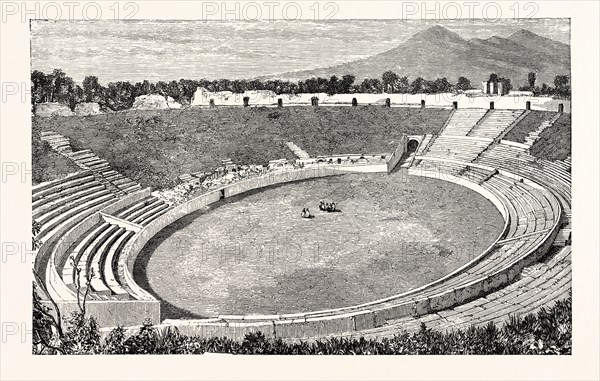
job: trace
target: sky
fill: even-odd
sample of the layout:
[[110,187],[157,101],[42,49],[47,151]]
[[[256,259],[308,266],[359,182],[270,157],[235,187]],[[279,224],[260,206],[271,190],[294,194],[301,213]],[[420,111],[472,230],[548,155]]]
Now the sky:
[[188,79],[251,78],[293,71],[326,67],[367,57],[394,48],[416,33],[437,24],[447,28],[466,39],[496,36],[506,37],[520,29],[527,29],[539,35],[570,44],[570,19],[504,19],[496,20],[448,20],[438,23],[432,20],[333,20],[316,22],[303,20],[289,21],[172,21],[150,20],[128,21],[31,21],[31,69],[50,73],[54,68],[60,68],[79,83],[86,76],[95,74],[103,84],[115,81],[137,82],[146,79],[151,81]]

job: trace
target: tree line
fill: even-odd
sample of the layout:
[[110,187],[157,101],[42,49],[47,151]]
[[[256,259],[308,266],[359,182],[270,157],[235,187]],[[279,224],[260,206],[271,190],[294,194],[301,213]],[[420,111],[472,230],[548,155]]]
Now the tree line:
[[528,84],[519,88],[519,90],[524,91],[531,91],[535,96],[542,95],[551,95],[566,98],[570,98],[571,94],[571,89],[568,75],[559,75],[555,76],[554,82],[554,87],[542,82],[542,86],[536,85],[537,79],[536,73],[530,72],[528,75]]
[[[270,90],[277,94],[319,93],[336,94],[369,93],[442,93],[462,91],[473,89],[470,79],[461,76],[456,83],[451,83],[446,77],[429,80],[419,77],[411,81],[405,76],[401,76],[392,71],[385,71],[380,78],[367,78],[357,84],[355,76],[349,74],[339,77],[334,75],[329,78],[315,77],[301,81],[246,79],[229,80],[225,79],[211,80],[203,79],[197,80],[183,79],[167,82],[163,81],[153,82],[146,80],[134,83],[124,81],[110,82],[105,86],[101,84],[96,76],[86,76],[79,85],[61,69],[55,69],[48,74],[34,69],[31,75],[32,85],[32,105],[47,102],[59,102],[67,105],[73,110],[78,103],[87,102],[97,102],[102,109],[117,111],[131,108],[136,97],[141,95],[156,94],[172,97],[175,101],[183,105],[190,104],[197,87],[203,87],[212,92],[229,91],[236,93],[255,90]],[[502,82],[504,95],[513,89],[510,79],[499,77],[495,74],[490,74],[490,82]],[[563,79],[554,82],[557,90],[549,94],[562,95],[568,87],[568,76],[556,76],[566,78],[566,84]],[[549,89],[542,86],[537,93],[543,93]]]

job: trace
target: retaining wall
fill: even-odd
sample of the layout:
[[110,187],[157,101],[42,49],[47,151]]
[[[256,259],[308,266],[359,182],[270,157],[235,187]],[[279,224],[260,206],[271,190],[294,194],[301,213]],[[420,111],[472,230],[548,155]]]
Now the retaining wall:
[[237,182],[204,194],[175,207],[153,221],[133,236],[124,247],[119,257],[118,272],[121,282],[125,283],[131,290],[136,298],[140,300],[155,300],[153,296],[137,285],[133,278],[133,266],[139,253],[150,239],[167,226],[185,216],[220,200],[222,192],[226,198],[252,190],[278,184],[326,176],[338,175],[342,172],[326,167],[313,168],[283,171],[277,171],[261,176]]
[[[352,307],[310,312],[299,314],[264,316],[220,316],[216,319],[186,320],[166,320],[160,327],[175,326],[183,333],[205,337],[222,336],[241,341],[247,332],[262,331],[267,337],[290,338],[314,338],[342,332],[351,332],[379,327],[388,320],[409,316],[419,316],[447,309],[494,291],[516,278],[524,267],[538,259],[547,252],[558,230],[558,218],[554,227],[541,243],[509,265],[491,274],[482,276],[470,282],[430,296],[423,296],[421,292],[462,272],[485,258],[490,251],[494,250],[497,243],[504,235],[508,226],[507,213],[504,204],[492,193],[477,184],[469,183],[468,186],[491,200],[496,199],[493,205],[500,206],[500,210],[506,221],[505,226],[498,238],[487,250],[472,261],[444,277],[426,285],[399,295]],[[189,202],[191,206],[186,203],[170,211],[165,218],[156,220],[135,238],[123,256],[125,273],[130,275],[131,268],[138,253],[152,236],[170,223],[181,217],[215,201],[221,196],[221,189],[210,194],[203,195]],[[333,172],[320,168],[311,170],[302,170],[304,174],[291,174],[281,173],[230,185],[223,188],[226,197],[242,193],[246,191],[278,183],[334,174],[339,174],[339,171]],[[466,185],[467,180],[446,176],[444,180]]]
[[[221,316],[217,319],[189,320],[166,320],[163,324],[176,326],[184,332],[209,337],[213,335],[224,336],[236,340],[241,340],[246,331],[262,331],[267,337],[290,338],[316,338],[336,333],[351,332],[375,328],[385,324],[387,320],[410,316],[419,316],[444,310],[482,296],[503,287],[518,276],[524,267],[536,261],[546,253],[558,231],[558,218],[554,227],[542,242],[511,264],[491,274],[479,277],[471,282],[430,296],[419,296],[419,292],[462,272],[485,258],[503,236],[508,228],[508,219],[498,239],[487,250],[472,261],[444,277],[434,282],[403,294],[353,307],[291,315],[275,315],[271,317],[245,316]],[[503,216],[508,216],[506,208],[496,196],[477,184],[469,183],[468,187],[479,192],[490,200],[496,199],[494,204],[501,207],[500,211]],[[466,180],[454,177],[446,177],[445,180],[465,185]],[[416,299],[410,300],[411,293],[415,295]],[[399,299],[398,304],[393,304],[393,299]],[[558,203],[552,203],[559,208]]]
[[408,139],[407,139],[406,135],[404,135],[390,158],[387,163],[387,172],[390,173],[396,166],[399,162],[406,151],[407,149],[407,143]]
[[[462,94],[447,93],[429,94],[394,94],[380,93],[376,94],[362,93],[329,95],[325,93],[303,93],[294,95],[285,94],[277,95],[276,94],[251,96],[249,102],[250,107],[277,107],[278,99],[282,99],[283,107],[303,107],[312,106],[311,97],[318,97],[318,106],[338,107],[342,106],[351,107],[353,98],[357,99],[358,106],[364,106],[368,105],[379,106],[385,105],[386,99],[390,98],[390,107],[420,108],[423,99],[427,108],[452,108],[454,102],[458,102],[458,109],[471,108],[489,109],[490,102],[494,102],[496,109],[506,109],[525,110],[529,100],[532,110],[551,111],[558,111],[559,104],[564,104],[564,112],[570,112],[571,101],[567,100],[560,100],[549,97],[521,96],[501,96],[489,94],[485,95],[469,96]],[[200,99],[194,98],[191,105],[205,107],[210,105],[209,99],[214,99],[215,105],[222,107],[243,107],[244,94],[231,93],[227,97],[213,93],[205,93]]]
[[[86,301],[86,316],[91,316],[95,318],[100,328],[101,327],[132,326],[139,326],[145,319],[149,319],[154,324],[160,323],[160,301],[114,301]],[[58,302],[57,304],[61,312],[63,318],[70,316],[71,312],[79,312],[79,307],[76,301],[71,302]],[[54,308],[50,302],[44,302],[44,305]]]

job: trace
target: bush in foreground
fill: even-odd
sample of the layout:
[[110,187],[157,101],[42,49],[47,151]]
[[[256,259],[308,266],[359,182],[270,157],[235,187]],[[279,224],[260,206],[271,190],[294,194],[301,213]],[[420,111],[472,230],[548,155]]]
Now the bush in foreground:
[[[491,323],[483,327],[472,327],[446,332],[433,331],[422,324],[420,331],[411,334],[403,332],[389,338],[378,340],[334,338],[313,341],[287,342],[280,339],[268,339],[261,333],[248,334],[242,342],[236,342],[226,338],[217,338],[205,339],[181,334],[176,328],[156,329],[148,322],[144,323],[136,334],[127,337],[125,330],[119,327],[111,331],[105,342],[101,344],[96,326],[80,316],[74,316],[75,324],[70,324],[65,331],[66,340],[60,345],[61,351],[50,349],[40,353],[51,354],[61,353],[68,354],[184,354],[223,353],[231,354],[326,355],[406,354],[411,355],[470,354],[483,355],[512,354],[555,355],[572,353],[572,299],[558,301],[550,308],[542,308],[538,312],[520,317],[511,316],[502,327]],[[77,343],[79,335],[82,342]]]

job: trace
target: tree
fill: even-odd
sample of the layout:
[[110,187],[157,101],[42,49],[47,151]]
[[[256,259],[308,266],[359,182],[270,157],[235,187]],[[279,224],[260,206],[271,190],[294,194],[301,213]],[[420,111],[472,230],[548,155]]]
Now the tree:
[[32,103],[37,104],[37,103],[48,102],[52,92],[53,83],[53,79],[51,75],[47,75],[41,71],[35,70],[31,73],[32,87]]
[[424,80],[423,83],[421,92],[426,93],[436,93],[437,91],[437,85],[435,81],[428,80]]
[[100,85],[97,76],[86,76],[83,81],[82,84],[85,102],[98,102],[97,95],[101,93],[100,89]]
[[471,85],[471,83],[469,79],[463,76],[462,76],[458,78],[458,81],[456,85],[456,89],[461,90],[468,90],[472,88]]
[[444,78],[439,79],[441,78],[436,79],[434,83],[435,87],[435,92],[439,92],[444,93],[450,92],[452,90],[452,86],[449,82],[445,76]]
[[570,96],[571,90],[570,91],[569,81],[569,77],[566,75],[557,75],[554,80],[554,83],[556,90],[555,90],[557,95],[566,97]]
[[66,354],[62,340],[64,334],[63,332],[61,315],[57,305],[53,299],[49,298],[54,308],[53,309],[44,304],[38,292],[48,295],[46,287],[38,274],[34,272],[35,281],[33,283],[33,297],[32,340],[33,354],[58,353]]
[[84,91],[80,85],[76,85],[68,90],[70,95],[69,100],[69,107],[70,107],[72,111],[74,111],[77,104],[80,103],[85,102],[86,100],[84,95]]
[[342,79],[340,85],[340,92],[346,94],[351,93],[352,91],[353,84],[355,80],[355,76],[347,74],[347,75],[342,76]]
[[[192,80],[180,79],[179,86],[182,92],[181,96],[182,100],[185,99],[185,103],[187,104],[191,103],[192,98],[199,85],[198,81]],[[241,91],[241,89],[246,90],[246,82],[244,79],[243,81],[239,81],[240,83],[235,85],[237,85]]]
[[[247,81],[245,80],[241,80],[237,79],[239,80],[235,80],[232,82],[232,86],[233,92],[238,93],[242,93],[246,91],[247,89]],[[183,79],[179,81],[184,81]]]
[[317,79],[318,87],[318,92],[322,93],[327,91],[328,83],[329,81],[325,78],[318,77]]
[[337,76],[333,75],[330,79],[327,85],[327,91],[326,91],[328,95],[333,95],[338,93],[339,81]]
[[388,92],[388,89],[391,89],[391,93],[394,93],[396,84],[399,79],[398,75],[392,71],[387,71],[382,74],[382,79],[384,90],[384,91]]
[[557,75],[554,80],[554,84],[557,89],[561,89],[566,87],[568,85],[569,81],[569,77],[566,75]]
[[396,87],[398,93],[406,93],[410,92],[410,85],[407,77],[405,76],[402,77],[398,79]]
[[411,90],[411,93],[415,94],[418,93],[422,93],[424,89],[425,80],[421,77],[417,77],[411,84],[410,86]]
[[120,81],[118,82],[113,82],[109,83],[105,93],[105,98],[106,106],[115,111],[123,110],[130,108],[133,104],[135,97],[134,95],[135,87],[128,82],[124,82]]
[[318,78],[313,77],[306,80],[305,79],[304,86],[304,91],[308,93],[318,93],[319,91],[319,83],[317,79]]
[[528,72],[528,79],[529,87],[532,91],[535,87],[535,83],[537,78],[535,73],[534,72],[530,72],[529,74]]
[[360,86],[360,92],[369,93],[381,93],[383,89],[383,86],[380,80],[376,78],[374,79],[370,79],[366,78],[368,79],[364,79]]
[[52,75],[53,81],[52,102],[59,102],[64,104],[68,104],[70,95],[68,91],[74,87],[74,82],[71,77],[69,77],[60,69],[54,69]]

